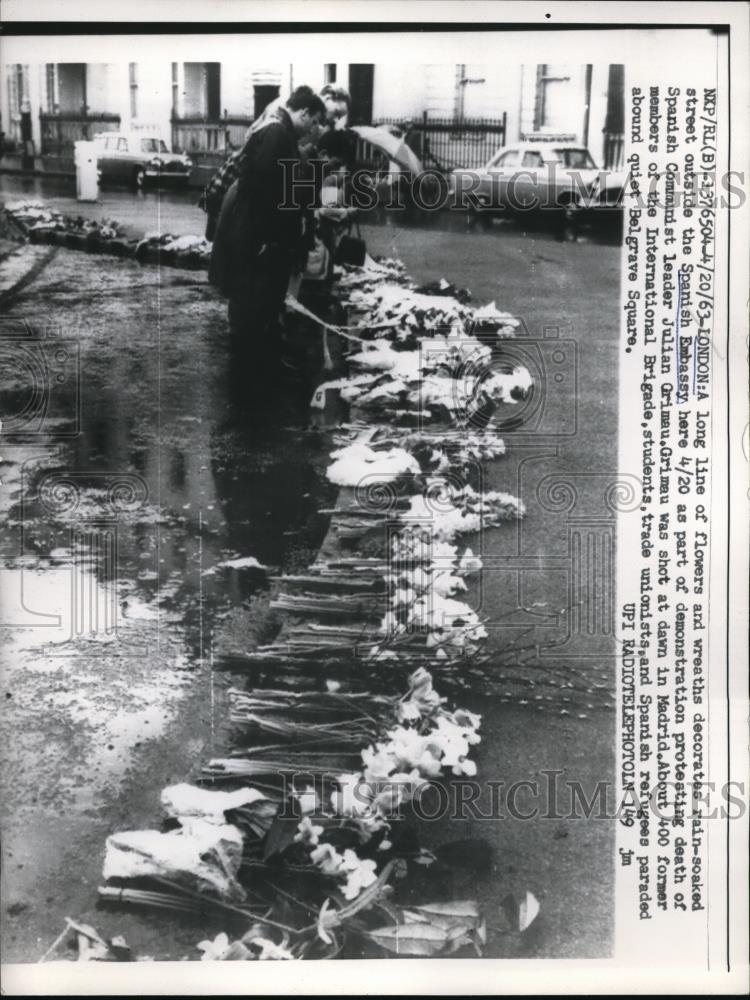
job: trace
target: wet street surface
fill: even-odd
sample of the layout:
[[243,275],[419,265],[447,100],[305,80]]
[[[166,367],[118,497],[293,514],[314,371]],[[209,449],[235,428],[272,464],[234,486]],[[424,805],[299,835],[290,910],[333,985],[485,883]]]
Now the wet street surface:
[[[300,572],[313,561],[329,526],[319,509],[333,506],[337,491],[324,479],[331,443],[326,429],[310,425],[309,397],[317,374],[312,362],[306,382],[291,382],[275,411],[251,418],[232,396],[225,305],[207,285],[205,275],[96,257],[61,249],[4,310],[2,347],[10,392],[4,408],[2,506],[7,526],[2,538],[3,712],[3,960],[36,961],[61,930],[65,915],[84,920],[106,935],[123,934],[136,953],[161,958],[198,957],[194,943],[223,929],[171,915],[95,908],[106,836],[116,830],[158,826],[160,790],[171,782],[196,780],[204,763],[230,747],[226,690],[244,678],[211,669],[217,658],[273,637],[281,622],[269,608],[267,575],[254,567],[220,565],[246,556],[285,572]],[[548,467],[535,484],[563,469],[583,506],[615,475],[618,247],[594,243],[562,244],[549,232],[528,233],[500,225],[478,233],[367,227],[370,251],[400,257],[418,282],[446,278],[522,318],[530,337],[565,340],[567,402],[549,419],[569,421],[566,440],[538,424]],[[456,870],[455,892],[475,897],[491,912],[502,892],[531,890],[541,901],[543,915],[521,954],[574,957],[607,955],[612,935],[613,830],[611,822],[558,818],[528,822],[469,819],[434,824],[435,843],[466,837],[489,840],[493,854],[488,870]],[[551,695],[504,698],[496,687],[467,704],[485,716],[478,772],[483,780],[512,783],[554,768],[588,788],[612,775],[613,713],[605,705]],[[481,596],[482,612],[523,632],[532,608],[566,607],[568,582],[551,555],[565,562],[567,537],[553,493],[519,533],[488,532],[484,552],[524,559],[525,576],[490,573]],[[519,457],[491,470],[489,488],[516,491],[529,502],[528,471],[534,443],[528,434],[508,449]],[[163,231],[201,233],[202,213],[176,198],[148,203]],[[580,662],[558,615],[551,639],[561,645],[560,671],[575,664],[594,678],[611,675],[611,648],[604,642],[596,662]],[[120,197],[86,209],[149,230],[152,216],[124,217]],[[515,954],[495,935],[488,955]],[[499,652],[510,634],[499,627],[490,638]]]
[[25,199],[41,199],[50,207],[71,215],[97,219],[108,218],[120,222],[130,236],[140,237],[149,232],[172,232],[203,236],[206,216],[197,205],[200,190],[155,189],[136,192],[124,187],[104,188],[100,190],[97,203],[75,201],[76,186],[74,179],[37,177],[27,178],[17,175],[0,175],[0,196],[6,201]]
[[[188,774],[223,747],[224,690],[230,681],[210,669],[216,630],[231,634],[237,618],[263,622],[265,601],[249,614],[265,573],[216,565],[251,553],[260,563],[290,569],[312,560],[326,526],[316,509],[330,504],[332,490],[309,460],[317,435],[300,430],[300,408],[288,407],[294,430],[253,428],[237,423],[223,389],[227,365],[224,307],[200,281],[175,270],[161,272],[60,251],[37,281],[7,312],[4,328],[4,370],[18,380],[5,405],[7,438],[27,442],[3,446],[3,496],[6,525],[2,544],[4,746],[4,906],[6,960],[34,960],[65,914],[87,912],[94,901],[105,835],[118,827],[152,823],[161,786]],[[46,364],[58,368],[57,398],[38,401],[30,378]]]

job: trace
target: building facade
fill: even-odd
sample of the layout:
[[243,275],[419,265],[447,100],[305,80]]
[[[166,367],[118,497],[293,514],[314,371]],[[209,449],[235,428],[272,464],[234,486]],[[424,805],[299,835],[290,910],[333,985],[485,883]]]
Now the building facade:
[[452,150],[450,166],[476,165],[461,162],[460,136],[478,135],[483,123],[505,126],[496,145],[532,138],[555,138],[588,145],[599,164],[616,167],[622,164],[622,136],[624,124],[624,66],[616,65],[426,64],[283,62],[259,55],[241,61],[234,55],[221,61],[221,50],[211,62],[34,63],[29,52],[29,62],[2,65],[5,86],[0,112],[6,144],[19,144],[23,137],[23,116],[31,117],[31,133],[36,153],[70,153],[73,142],[112,129],[140,129],[160,134],[176,148],[194,155],[224,153],[241,145],[247,126],[271,100],[305,82],[318,90],[325,82],[345,86],[353,96],[350,124],[413,121],[467,127],[452,133],[459,145]]

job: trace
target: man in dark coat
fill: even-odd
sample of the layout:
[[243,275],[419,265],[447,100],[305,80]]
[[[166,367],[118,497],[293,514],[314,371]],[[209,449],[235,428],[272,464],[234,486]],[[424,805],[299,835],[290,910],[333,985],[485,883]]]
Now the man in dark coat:
[[[198,204],[207,214],[205,238],[212,242],[215,235],[217,222],[224,196],[240,172],[247,142],[253,134],[272,122],[281,119],[285,106],[282,99],[278,98],[269,104],[252,124],[248,130],[242,147],[231,154],[210,180],[202,194]],[[345,89],[332,84],[327,84],[321,89],[320,96],[326,109],[324,134],[341,128],[350,111],[351,103],[350,95]]]
[[208,279],[229,298],[229,321],[236,363],[243,370],[249,389],[252,384],[270,390],[278,379],[280,358],[280,336],[278,320],[291,274],[304,267],[303,217],[311,210],[312,191],[300,166],[299,143],[315,139],[325,115],[325,108],[320,98],[308,87],[299,87],[271,122],[250,136],[245,147],[240,174],[225,196],[217,226]]

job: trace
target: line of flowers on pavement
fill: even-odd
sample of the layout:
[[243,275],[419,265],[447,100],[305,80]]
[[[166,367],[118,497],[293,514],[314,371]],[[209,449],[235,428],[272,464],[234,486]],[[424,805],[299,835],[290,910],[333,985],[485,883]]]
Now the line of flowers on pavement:
[[[197,945],[206,959],[285,959],[331,957],[374,946],[397,955],[445,955],[468,947],[481,954],[488,932],[475,900],[441,900],[409,905],[395,902],[396,887],[420,866],[440,868],[440,857],[419,844],[413,806],[432,781],[477,775],[472,750],[480,743],[480,716],[462,708],[449,709],[433,683],[434,672],[473,662],[487,636],[484,624],[470,605],[455,596],[467,589],[466,577],[481,570],[481,558],[457,542],[462,536],[524,515],[522,502],[508,493],[484,490],[476,479],[483,461],[504,455],[505,446],[487,415],[494,405],[522,400],[531,387],[528,372],[516,366],[491,367],[494,342],[512,336],[518,322],[493,306],[472,309],[445,282],[428,293],[416,290],[398,261],[368,262],[364,268],[344,270],[338,283],[359,348],[348,357],[348,374],[321,387],[317,398],[334,391],[354,407],[358,418],[339,427],[327,477],[352,495],[332,515],[343,553],[334,563],[318,560],[308,570],[301,594],[288,577],[278,601],[293,622],[287,641],[260,648],[247,656],[248,663],[305,661],[322,669],[339,660],[356,676],[356,660],[371,668],[407,669],[406,693],[398,696],[343,690],[339,681],[328,681],[326,691],[232,690],[232,721],[251,733],[273,734],[272,744],[241,748],[203,768],[205,780],[235,785],[228,791],[182,784],[162,791],[168,829],[121,832],[108,837],[100,900],[199,914],[225,928]],[[537,902],[530,896],[504,905],[509,931],[523,930],[536,916]],[[355,591],[369,580],[382,586],[365,617]],[[468,413],[481,415],[481,424],[456,426]]]
[[137,238],[129,238],[122,224],[112,219],[95,220],[81,216],[72,216],[53,208],[42,201],[28,199],[6,203],[5,210],[20,227],[31,242],[52,244],[85,251],[135,259],[143,263],[155,263],[193,269],[207,267],[211,257],[211,243],[204,238],[194,235],[178,235],[167,233],[149,233]]

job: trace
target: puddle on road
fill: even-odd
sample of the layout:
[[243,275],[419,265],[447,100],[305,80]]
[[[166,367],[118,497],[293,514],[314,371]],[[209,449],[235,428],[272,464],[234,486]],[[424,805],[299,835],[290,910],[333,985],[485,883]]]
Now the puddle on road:
[[23,800],[28,789],[23,778],[47,760],[34,783],[37,794],[66,807],[85,810],[95,804],[105,789],[115,788],[131,763],[131,749],[143,740],[158,738],[175,716],[181,695],[191,680],[184,670],[174,670],[174,664],[184,662],[180,632],[160,636],[158,619],[134,623],[123,615],[115,616],[113,629],[96,632],[96,610],[91,616],[82,635],[77,633],[81,597],[75,586],[85,579],[88,583],[85,595],[88,610],[113,606],[113,587],[98,580],[91,566],[75,567],[71,564],[41,568],[21,567],[0,571],[0,619],[6,635],[3,659],[2,687],[6,708],[4,723],[6,779],[4,802]]
[[[218,402],[214,419],[184,414],[183,402],[155,413],[152,392],[117,372],[123,388],[113,386],[103,364],[87,371],[104,381],[89,387],[91,406],[84,410],[80,436],[63,444],[38,440],[31,446],[2,447],[3,507],[7,516],[0,551],[7,569],[0,571],[0,623],[5,641],[0,686],[3,702],[3,896],[21,915],[2,914],[10,960],[36,960],[57,933],[64,914],[85,915],[92,907],[107,834],[119,829],[154,826],[159,813],[159,793],[166,784],[194,778],[201,763],[226,750],[228,676],[213,674],[210,661],[215,636],[230,626],[247,640],[247,622],[263,604],[268,576],[259,570],[218,566],[223,562],[252,555],[262,564],[287,568],[311,562],[326,526],[317,509],[331,505],[331,489],[321,477],[323,450],[316,470],[309,457],[317,442],[299,430],[259,435],[225,421]],[[144,952],[149,924],[140,914],[118,914],[111,920]],[[97,927],[107,924],[104,915],[96,913]],[[174,958],[190,950],[183,942]]]
[[[322,476],[327,449],[310,461],[320,440],[299,426],[271,429],[233,422],[222,397],[221,368],[210,340],[198,340],[173,359],[169,380],[161,381],[159,366],[144,365],[144,343],[120,340],[112,354],[94,341],[80,344],[86,399],[77,436],[55,441],[62,424],[55,416],[49,439],[40,434],[28,444],[3,447],[3,506],[8,527],[0,543],[6,569],[0,572],[0,622],[6,642],[2,686],[7,705],[8,757],[14,759],[10,798],[21,802],[35,783],[34,768],[47,751],[71,764],[42,777],[43,798],[68,810],[90,808],[105,789],[115,793],[142,742],[157,740],[178,717],[181,701],[199,684],[209,695],[212,636],[235,611],[256,600],[268,585],[265,572],[219,564],[251,555],[267,566],[286,568],[310,562],[326,528],[317,510],[330,504],[332,491]],[[57,401],[63,409],[74,400],[64,396]],[[196,412],[183,412],[187,398]]]

